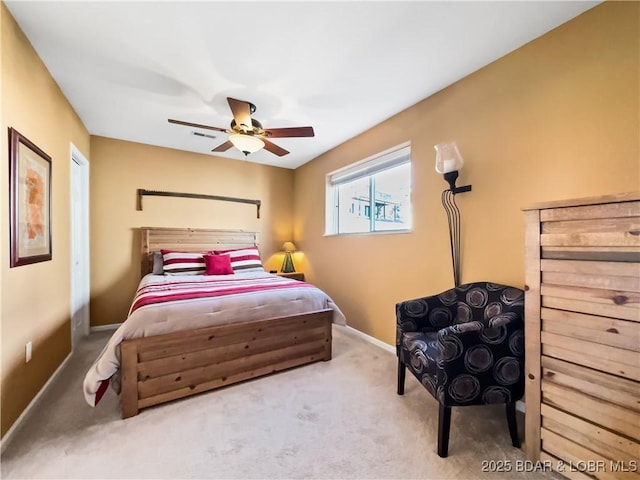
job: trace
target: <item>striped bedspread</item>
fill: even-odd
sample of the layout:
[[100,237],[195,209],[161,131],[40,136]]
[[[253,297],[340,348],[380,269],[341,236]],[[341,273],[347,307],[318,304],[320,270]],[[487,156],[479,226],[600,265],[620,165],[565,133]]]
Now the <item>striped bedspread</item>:
[[141,281],[132,303],[127,319],[118,328],[85,376],[83,387],[85,399],[91,406],[95,406],[105,392],[106,386],[110,383],[116,392],[120,392],[120,343],[127,339],[145,337],[217,325],[284,317],[326,309],[333,309],[333,322],[345,326],[346,320],[340,309],[325,292],[310,284],[260,271],[215,276],[197,275],[170,276],[156,275],[147,275]]
[[176,301],[215,297],[278,289],[314,287],[310,284],[277,276],[261,277],[239,277],[231,274],[230,278],[212,280],[196,281],[173,281],[161,283],[153,283],[140,287],[136,294],[129,312],[129,316],[138,309],[148,305]]

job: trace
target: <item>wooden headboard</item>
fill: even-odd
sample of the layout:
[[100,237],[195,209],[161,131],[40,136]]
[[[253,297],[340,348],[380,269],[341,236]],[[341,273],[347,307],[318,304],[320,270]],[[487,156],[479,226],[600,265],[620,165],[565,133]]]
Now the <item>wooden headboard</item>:
[[258,232],[250,232],[238,230],[203,229],[181,228],[147,227],[141,227],[141,272],[142,276],[152,272],[153,268],[153,253],[164,249],[191,252],[202,252],[217,249],[221,250],[246,247],[258,244]]

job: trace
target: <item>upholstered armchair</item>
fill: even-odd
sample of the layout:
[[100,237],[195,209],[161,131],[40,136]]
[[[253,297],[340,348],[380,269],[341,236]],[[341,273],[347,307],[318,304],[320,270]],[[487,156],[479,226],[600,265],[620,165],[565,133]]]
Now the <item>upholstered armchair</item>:
[[516,423],[515,402],[524,395],[524,292],[518,288],[487,282],[477,282],[459,286],[436,295],[401,302],[396,305],[397,328],[396,345],[398,360],[398,377],[397,394],[404,395],[405,373],[407,368],[439,403],[438,442],[438,456],[447,457],[451,416],[451,407],[458,406],[505,403],[508,426],[513,446],[520,447]]

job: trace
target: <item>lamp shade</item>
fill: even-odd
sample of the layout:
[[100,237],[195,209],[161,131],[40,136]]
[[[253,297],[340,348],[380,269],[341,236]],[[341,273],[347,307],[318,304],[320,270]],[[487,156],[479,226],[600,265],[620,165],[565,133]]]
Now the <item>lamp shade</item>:
[[435,145],[434,148],[436,152],[435,169],[438,173],[443,174],[460,170],[464,164],[464,161],[458,149],[456,142],[450,142],[448,143],[443,143]]
[[292,242],[288,241],[284,243],[282,249],[286,252],[292,252],[296,250],[296,248],[294,244]]
[[254,136],[245,134],[233,134],[229,136],[229,140],[232,144],[246,155],[256,152],[264,147],[264,142],[260,139]]

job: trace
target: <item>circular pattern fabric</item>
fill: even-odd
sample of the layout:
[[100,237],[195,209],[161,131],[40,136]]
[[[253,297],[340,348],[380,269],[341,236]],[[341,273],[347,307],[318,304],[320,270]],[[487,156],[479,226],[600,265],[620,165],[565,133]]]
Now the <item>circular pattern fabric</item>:
[[481,331],[484,327],[482,323],[477,321],[462,323],[450,326],[451,331],[455,333],[461,333],[473,331]]
[[468,291],[466,295],[466,301],[471,307],[476,308],[484,308],[487,303],[488,299],[488,295],[487,291],[481,288],[477,287]]
[[522,330],[515,330],[510,337],[508,342],[509,348],[512,354],[517,357],[522,357],[524,354],[524,334]]
[[457,301],[457,293],[455,289],[450,289],[438,295],[437,297],[443,305],[448,306],[454,305]]
[[522,290],[511,287],[506,287],[500,297],[502,302],[507,305],[516,305],[520,303],[523,303],[524,295]]
[[480,385],[477,378],[468,374],[462,374],[453,379],[449,387],[448,392],[454,401],[461,403],[466,403],[471,401],[478,396],[480,389]]
[[472,310],[470,306],[463,302],[457,302],[457,314],[455,320],[455,324],[467,323],[473,320]]
[[422,337],[422,333],[413,331],[411,332],[407,332],[403,334],[403,344],[407,350],[412,351],[415,347],[415,343]]
[[481,340],[486,343],[496,345],[502,343],[506,339],[507,335],[507,328],[504,324],[500,326],[494,327],[484,328],[480,334]]
[[436,358],[432,357],[437,351],[438,346],[437,345],[437,341],[430,341],[427,343],[427,347],[425,351],[426,356],[428,360],[432,362],[436,362]]
[[436,388],[435,379],[428,375],[426,375],[422,377],[421,382],[422,384],[431,394],[435,396],[436,392]]
[[445,370],[441,369],[439,369],[437,373],[437,383],[443,386],[448,384],[448,376]]
[[429,323],[433,326],[437,328],[441,328],[446,327],[452,324],[453,320],[451,311],[449,309],[441,307],[437,307],[430,311],[429,316]]
[[446,392],[444,386],[438,386],[437,389],[436,394],[436,398],[439,402],[440,403],[444,405],[445,403],[446,396]]
[[484,391],[482,397],[483,403],[488,404],[511,403],[511,392],[507,388],[499,386],[488,386]]
[[417,349],[411,352],[410,361],[412,368],[418,373],[422,373],[427,366],[428,365],[428,361],[424,352],[419,349]]
[[489,327],[492,328],[501,326],[506,325],[515,318],[515,314],[512,312],[506,312],[493,317],[493,318],[489,319],[488,324]]
[[502,313],[502,304],[499,302],[490,302],[485,308],[484,313],[484,317],[485,319],[489,319],[493,317]]
[[469,348],[465,354],[464,359],[464,365],[468,372],[476,374],[486,371],[493,365],[493,354],[489,348],[485,345],[476,345]]
[[422,317],[427,313],[428,309],[428,304],[426,300],[422,299],[415,300],[408,301],[404,304],[404,308],[407,315],[411,317]]
[[404,318],[400,321],[398,321],[397,326],[397,335],[406,335],[405,331],[406,332],[414,332],[418,330],[417,327],[416,322]]
[[458,358],[462,355],[463,349],[463,345],[461,340],[456,336],[450,335],[446,335],[438,338],[438,357],[441,362],[449,362],[454,360]]
[[497,382],[502,385],[511,385],[517,382],[520,377],[520,362],[514,357],[502,357],[494,364],[493,375]]
[[416,376],[422,384],[442,405],[500,404],[509,403],[521,398],[524,387],[524,354],[525,350],[523,321],[524,309],[524,292],[516,288],[489,282],[475,282],[450,289],[438,295],[397,303],[397,340],[399,358]]

